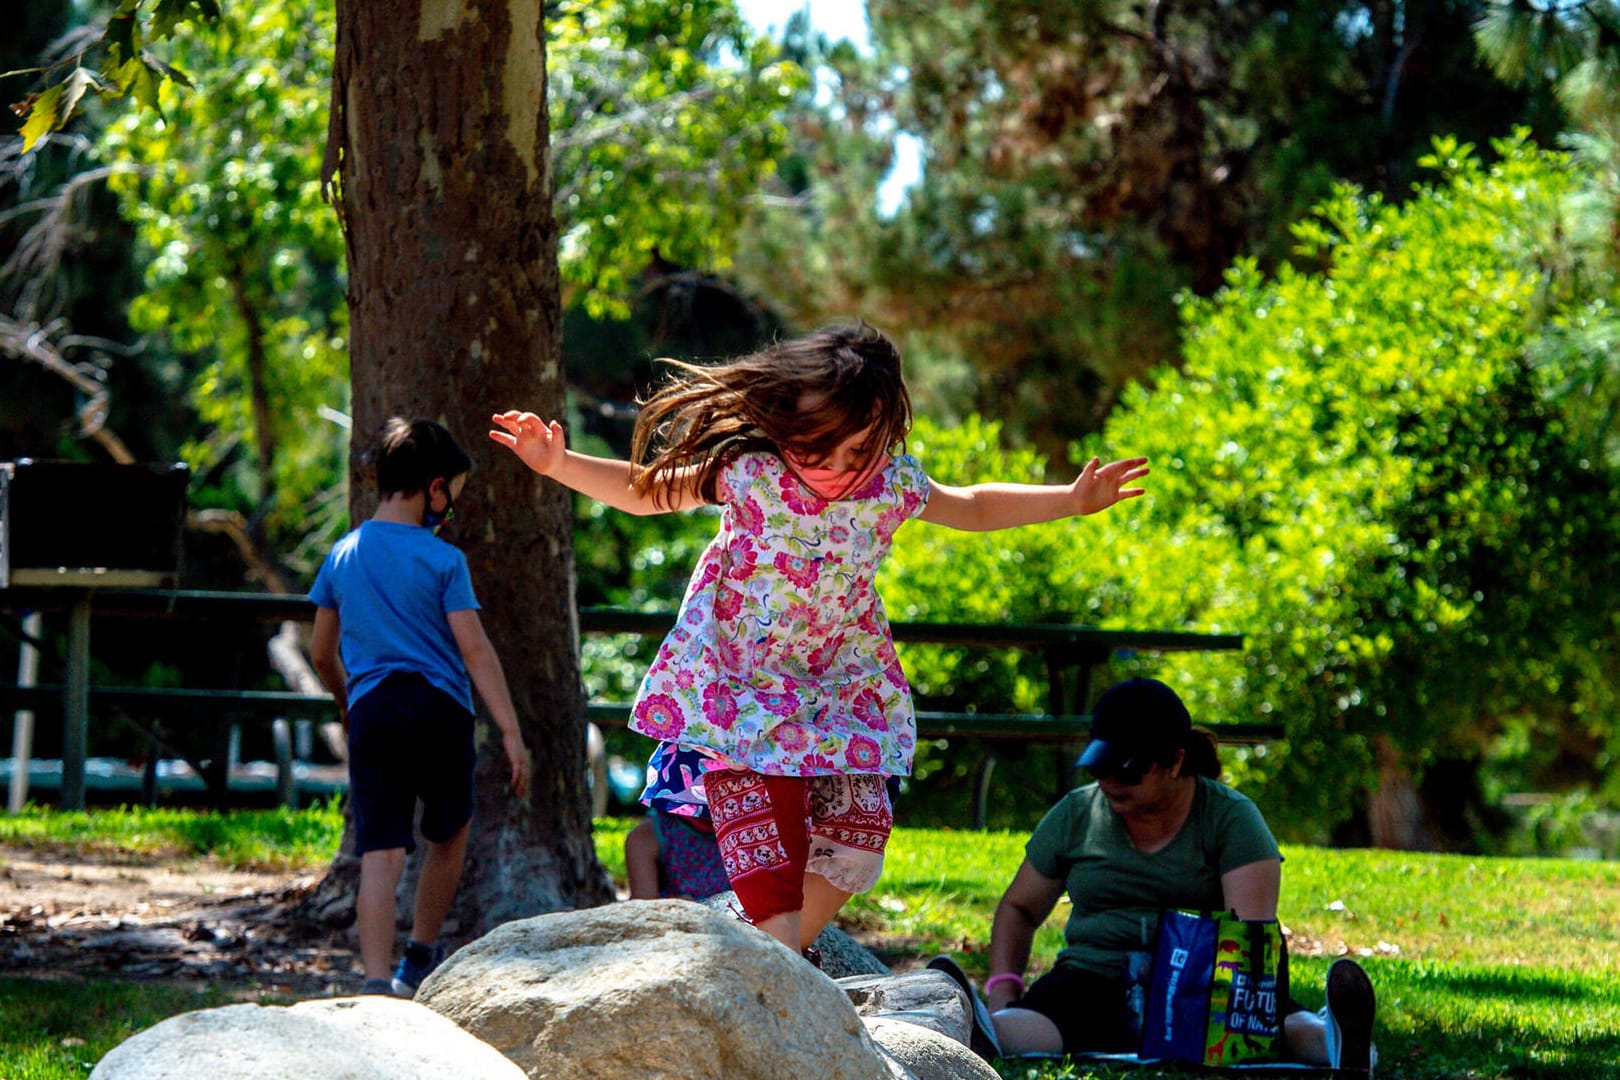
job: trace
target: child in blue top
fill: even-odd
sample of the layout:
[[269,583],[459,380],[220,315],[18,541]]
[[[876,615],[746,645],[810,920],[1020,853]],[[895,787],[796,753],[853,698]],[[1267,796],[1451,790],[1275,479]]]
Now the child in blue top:
[[[796,951],[808,946],[850,895],[875,885],[893,819],[885,778],[910,774],[916,736],[911,691],[897,658],[874,578],[896,531],[912,517],[963,530],[999,529],[1098,512],[1143,492],[1132,484],[1148,473],[1144,458],[1089,462],[1072,483],[1056,485],[991,483],[957,487],[936,483],[903,448],[912,417],[897,347],[880,331],[861,325],[826,327],[802,338],[778,341],[753,355],[715,366],[678,365],[678,377],[646,403],[636,423],[630,462],[589,457],[567,449],[560,424],[517,410],[496,414],[491,436],[535,471],[621,510],[644,515],[711,503],[724,506],[719,532],[695,568],[676,623],[647,671],[632,711],[631,728],[660,742],[645,802],[677,814],[693,812],[692,801],[706,801],[730,884],[753,923]],[[685,755],[696,767],[667,767]]]
[[[510,790],[519,799],[527,794],[531,767],[501,665],[483,627],[464,554],[435,534],[450,517],[472,462],[446,429],[432,421],[392,418],[385,424],[373,456],[381,502],[372,517],[337,542],[320,569],[309,596],[317,608],[311,644],[313,664],[338,704],[348,741],[350,795],[361,874],[356,909],[366,992],[409,996],[444,955],[439,935],[459,882],[471,816],[475,757],[472,688],[474,684],[500,729],[511,769]],[[412,936],[393,979],[388,976],[394,941],[395,891],[414,841],[412,822],[417,798],[424,802],[420,829],[429,843],[416,892]]]

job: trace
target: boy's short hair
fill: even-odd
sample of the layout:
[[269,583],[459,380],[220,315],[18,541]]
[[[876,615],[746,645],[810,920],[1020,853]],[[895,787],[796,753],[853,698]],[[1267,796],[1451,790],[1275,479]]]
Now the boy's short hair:
[[397,416],[385,421],[372,452],[372,463],[379,492],[384,497],[397,492],[409,495],[427,488],[434,478],[451,479],[471,470],[471,460],[447,429],[433,420],[421,419],[408,420]]

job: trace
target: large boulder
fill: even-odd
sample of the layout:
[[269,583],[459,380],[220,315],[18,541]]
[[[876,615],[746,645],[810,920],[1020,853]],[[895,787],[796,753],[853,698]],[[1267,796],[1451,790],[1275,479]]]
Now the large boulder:
[[862,1016],[869,1032],[889,1057],[902,1065],[919,1080],[1000,1080],[999,1074],[983,1059],[962,1043],[929,1027],[899,1019],[892,1015]]
[[522,1080],[523,1071],[491,1047],[434,1012],[412,1002],[380,996],[303,1001],[288,1007],[241,1004],[183,1013],[136,1034],[106,1054],[91,1073],[92,1080],[447,1080]]
[[878,1049],[846,995],[833,981],[762,932],[732,916],[685,900],[627,902],[509,922],[457,951],[419,987],[416,999],[511,1058],[532,1078],[678,1080],[884,1080],[907,1075]]
[[844,977],[836,980],[863,1019],[882,1017],[926,1027],[966,1047],[970,1044],[972,1022],[961,989],[956,982],[943,972],[927,968],[897,975]]

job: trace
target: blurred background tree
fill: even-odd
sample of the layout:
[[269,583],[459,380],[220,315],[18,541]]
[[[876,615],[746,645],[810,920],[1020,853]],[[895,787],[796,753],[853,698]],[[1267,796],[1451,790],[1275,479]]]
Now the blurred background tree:
[[251,7],[229,6],[207,33],[176,39],[170,58],[190,74],[198,90],[164,82],[158,94],[162,123],[147,108],[126,108],[105,127],[96,157],[114,167],[109,183],[136,235],[136,261],[146,269],[141,290],[129,301],[129,320],[149,348],[173,357],[190,380],[184,395],[196,413],[196,431],[179,449],[192,471],[191,505],[227,509],[242,516],[255,543],[306,581],[348,521],[343,458],[349,397],[343,240],[336,217],[321,197],[316,162],[325,135],[334,28],[332,5],[308,0],[271,0]]
[[[946,370],[960,393],[949,405],[1005,416],[1008,432],[1060,461],[1066,441],[1097,430],[1125,387],[1177,358],[1176,292],[1184,287],[1208,296],[1240,253],[1269,268],[1290,257],[1289,227],[1341,179],[1402,199],[1432,134],[1445,132],[1480,145],[1520,123],[1551,137],[1563,122],[1545,86],[1509,87],[1477,58],[1469,23],[1480,11],[1475,3],[1338,3],[1136,4],[1117,0],[932,3],[872,0],[872,54],[836,47],[826,54],[821,96],[798,103],[802,165],[780,170],[799,184],[750,219],[741,276],[807,324],[857,310],[905,337],[913,371]],[[890,217],[872,199],[897,131],[919,140],[922,175]]]
[[[1613,601],[1613,470],[1620,462],[1613,286],[1617,171],[1613,4],[1248,2],[1226,5],[870,0],[870,41],[827,41],[804,12],[766,41],[728,0],[551,0],[545,16],[570,424],[578,446],[623,453],[637,397],[659,377],[654,358],[724,356],[828,320],[862,315],[900,338],[921,414],[913,447],[942,482],[1067,476],[1082,452],[1151,453],[1150,499],[1099,519],[970,539],[914,525],[885,578],[895,618],[1088,622],[1246,633],[1244,657],[1125,658],[1114,673],[1160,669],[1207,715],[1284,722],[1286,742],[1238,755],[1232,770],[1291,835],[1425,846],[1490,845],[1505,791],[1570,791],[1612,807]],[[0,284],[11,325],[45,327],[71,368],[110,391],[105,412],[137,457],[192,456],[207,500],[262,524],[267,546],[296,577],[343,515],[331,492],[345,438],[319,411],[345,412],[342,272],[307,190],[324,141],[304,103],[330,48],[319,3],[281,0],[225,19],[238,44],[214,51],[200,38],[165,53],[200,89],[159,98],[178,128],[211,127],[205,138],[178,141],[151,113],[85,96],[76,120],[27,154],[0,142],[0,235],[56,268],[44,279],[13,257]],[[702,515],[635,520],[580,501],[575,510],[579,602],[671,607],[713,522]],[[0,445],[10,453],[104,454],[81,424],[85,395],[33,359],[0,365]],[[923,695],[987,709],[1038,707],[1043,675],[1030,659],[913,648],[904,657]],[[25,0],[7,69],[73,56],[100,31],[66,0]],[[645,645],[587,641],[587,686],[614,698],[634,687]],[[967,751],[925,751],[910,806],[952,787]],[[247,249],[255,272],[240,284],[258,315],[264,409],[255,406],[253,342],[229,267]],[[921,167],[894,199],[896,161],[913,151]],[[274,28],[295,9],[310,30],[301,43]],[[51,76],[7,81],[20,98]],[[1001,823],[1027,827],[1034,804]]]

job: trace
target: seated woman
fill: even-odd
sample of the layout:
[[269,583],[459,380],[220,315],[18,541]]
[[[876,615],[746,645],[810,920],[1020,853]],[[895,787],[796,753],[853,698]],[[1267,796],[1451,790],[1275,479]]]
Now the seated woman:
[[[1026,844],[1026,856],[994,915],[985,992],[993,1031],[975,1032],[977,1049],[1008,1055],[1135,1050],[1138,1025],[1128,1006],[1130,954],[1151,953],[1160,909],[1231,910],[1244,919],[1276,918],[1283,857],[1254,802],[1218,781],[1220,767],[1213,737],[1192,727],[1187,710],[1173,690],[1157,680],[1136,678],[1112,687],[1094,709],[1092,738],[1079,760],[1097,780],[1070,792],[1045,816]],[[1326,1008],[1318,1015],[1285,998],[1281,1006],[1284,1050],[1294,1061],[1369,1072],[1376,1057],[1371,1040],[1376,998],[1366,974],[1353,960],[1341,959],[1329,971]],[[1051,971],[1026,988],[1023,977],[1035,934],[1066,890],[1072,902],[1063,948]],[[967,983],[953,961],[941,958],[930,964]]]

